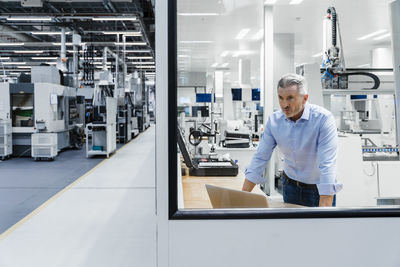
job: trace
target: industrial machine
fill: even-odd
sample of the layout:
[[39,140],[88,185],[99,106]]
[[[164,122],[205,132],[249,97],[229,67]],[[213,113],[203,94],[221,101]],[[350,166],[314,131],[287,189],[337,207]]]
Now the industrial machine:
[[186,165],[189,169],[189,175],[194,176],[237,176],[239,167],[232,159],[225,157],[219,156],[214,153],[206,155],[197,155],[192,158],[189,153],[186,144],[182,135],[182,131],[178,126],[177,132],[178,144]]
[[103,84],[98,84],[95,89],[93,101],[93,111],[91,120],[92,122],[87,124],[85,129],[86,137],[86,156],[88,157],[96,155],[105,155],[109,157],[111,153],[116,152],[116,137],[117,99],[113,97],[113,85],[106,82],[101,83]]
[[7,120],[0,119],[0,156],[1,160],[5,160],[7,158],[11,157],[12,153],[12,133],[11,120],[9,119],[5,119]]
[[[63,149],[76,146],[71,141],[78,117],[75,89],[57,84],[36,82],[34,83],[17,83],[13,84],[7,83],[0,84],[0,98],[3,102],[3,112],[1,113],[2,119],[10,118],[12,121],[12,131],[13,155],[18,156],[25,156],[30,154],[35,159],[45,158],[54,159],[58,152]],[[43,146],[49,145],[46,138],[38,138],[32,136],[46,135],[50,133],[54,134],[51,145],[54,149],[45,153]],[[40,142],[45,139],[45,143]]]
[[126,92],[125,93],[125,97],[122,99],[124,100],[123,105],[119,105],[118,108],[118,115],[117,122],[118,120],[117,135],[119,143],[125,143],[129,142],[132,138],[132,119],[133,107],[134,107],[132,98],[130,93]]

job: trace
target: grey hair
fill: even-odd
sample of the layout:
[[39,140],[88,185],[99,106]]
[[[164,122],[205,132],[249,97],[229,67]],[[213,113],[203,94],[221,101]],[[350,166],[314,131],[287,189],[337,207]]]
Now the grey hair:
[[303,95],[307,94],[307,82],[305,78],[305,77],[302,76],[297,74],[292,73],[288,73],[281,77],[281,78],[278,83],[277,89],[281,88],[285,88],[289,87],[293,85],[296,85],[299,93],[301,94],[299,95]]

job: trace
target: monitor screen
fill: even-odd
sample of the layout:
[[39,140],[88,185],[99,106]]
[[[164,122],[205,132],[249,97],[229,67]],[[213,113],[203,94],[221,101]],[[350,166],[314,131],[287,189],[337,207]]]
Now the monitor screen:
[[232,93],[232,100],[235,101],[242,101],[242,89],[240,88],[233,88],[231,89]]
[[260,89],[258,88],[253,88],[252,91],[252,101],[260,101]]
[[208,117],[209,115],[209,107],[207,106],[192,106],[192,117],[198,117],[199,112],[200,114],[200,116],[203,117]]
[[211,101],[211,94],[205,93],[197,93],[196,96],[196,102],[199,103],[210,103]]

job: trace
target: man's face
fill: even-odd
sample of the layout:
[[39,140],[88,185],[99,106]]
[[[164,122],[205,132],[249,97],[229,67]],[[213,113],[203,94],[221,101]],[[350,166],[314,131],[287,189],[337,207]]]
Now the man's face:
[[308,94],[302,95],[298,92],[297,85],[293,85],[285,88],[279,88],[278,91],[279,103],[282,110],[286,117],[289,118],[295,117],[301,113],[306,102],[308,98]]

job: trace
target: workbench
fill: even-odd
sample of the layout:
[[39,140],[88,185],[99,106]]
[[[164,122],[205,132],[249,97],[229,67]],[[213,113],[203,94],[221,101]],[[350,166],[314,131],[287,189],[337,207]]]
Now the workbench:
[[[243,183],[245,179],[244,171],[240,169],[239,174],[235,177],[197,177],[193,176],[185,175],[181,177],[182,184],[183,200],[184,205],[182,206],[186,209],[213,209],[210,201],[208,195],[205,185],[208,184],[228,188],[237,190],[241,190]],[[275,197],[268,197],[267,195],[268,203],[270,208],[299,208],[303,207],[303,206],[284,203],[281,196]],[[265,195],[265,193],[258,187],[260,186],[255,186],[252,192],[258,194]],[[185,167],[184,163],[179,162],[178,166],[183,166]],[[186,175],[190,172],[186,171]],[[180,174],[180,168],[178,168],[179,172]]]

